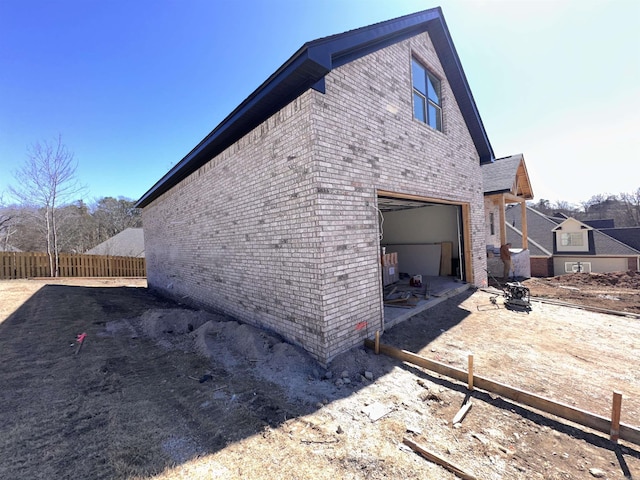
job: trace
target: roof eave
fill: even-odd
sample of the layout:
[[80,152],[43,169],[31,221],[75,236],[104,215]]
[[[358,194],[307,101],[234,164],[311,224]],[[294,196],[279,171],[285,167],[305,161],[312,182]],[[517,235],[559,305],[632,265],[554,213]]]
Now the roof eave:
[[190,152],[146,192],[137,202],[135,207],[143,208],[174,186],[279,110],[310,88],[324,93],[324,78],[332,69],[362,56],[423,31],[428,30],[473,140],[481,164],[493,162],[495,157],[441,10],[439,7],[305,43],[292,57],[264,82]]
[[[218,154],[231,143],[241,138],[267,118],[308,89],[313,88],[323,91],[324,86],[321,81],[332,68],[324,62],[319,49],[309,49],[307,43],[236,108],[211,132],[177,164],[137,201],[135,208],[143,208],[156,198],[167,191]],[[276,102],[270,99],[269,94],[281,90],[286,92]],[[255,109],[261,110],[262,116],[255,115]]]

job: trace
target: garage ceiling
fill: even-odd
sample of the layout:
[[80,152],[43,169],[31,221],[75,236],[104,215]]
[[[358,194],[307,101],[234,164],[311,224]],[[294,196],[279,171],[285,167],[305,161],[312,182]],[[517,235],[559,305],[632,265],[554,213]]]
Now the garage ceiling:
[[378,196],[378,207],[381,212],[386,212],[403,210],[416,208],[420,208],[437,205],[436,203],[423,202],[414,200],[410,200],[398,198]]

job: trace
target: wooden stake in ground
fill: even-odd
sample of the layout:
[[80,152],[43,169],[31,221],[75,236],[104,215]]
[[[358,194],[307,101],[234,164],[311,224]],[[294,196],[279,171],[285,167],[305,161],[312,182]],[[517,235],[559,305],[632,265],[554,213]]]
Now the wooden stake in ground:
[[477,477],[471,474],[466,472],[459,467],[444,459],[420,445],[405,437],[402,442],[414,451],[420,454],[429,460],[441,466],[464,480],[477,480]]
[[622,398],[622,394],[617,391],[613,391],[612,410],[612,414],[610,434],[610,441],[617,443],[619,438],[620,430],[621,406]]
[[[574,407],[570,405],[559,402],[479,376],[474,376],[474,388],[491,392],[514,401],[560,417],[604,433],[610,434],[612,422],[610,418],[594,414]],[[468,381],[468,373],[464,370],[453,367],[443,363],[427,359],[413,353],[383,344],[379,344],[379,352],[392,357],[427,369],[463,382]],[[640,445],[640,428],[622,423],[618,419],[619,426],[618,438]],[[365,338],[364,344],[368,348],[374,348],[374,341]]]
[[473,383],[473,354],[469,354],[468,357],[468,389],[472,392],[474,388]]

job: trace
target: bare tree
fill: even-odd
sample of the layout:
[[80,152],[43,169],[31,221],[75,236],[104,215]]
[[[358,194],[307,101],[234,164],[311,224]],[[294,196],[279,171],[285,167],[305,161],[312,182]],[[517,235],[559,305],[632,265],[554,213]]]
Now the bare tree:
[[41,210],[46,234],[46,245],[50,266],[51,276],[59,276],[59,260],[58,231],[56,210],[82,191],[82,187],[78,184],[75,176],[77,165],[73,155],[62,142],[62,138],[59,136],[54,142],[36,142],[28,148],[26,161],[19,169],[14,172],[14,177],[17,183],[9,189],[12,195],[25,205],[35,207]]
[[138,228],[142,226],[140,209],[134,209],[135,201],[120,197],[116,198],[112,197],[103,197],[96,202],[92,209],[92,214],[97,224],[99,238],[101,242],[119,233],[128,228]]
[[13,224],[15,216],[16,216],[14,211],[6,207],[4,204],[2,196],[0,196],[0,251],[7,250],[9,246],[9,237],[14,233]]
[[640,226],[640,187],[633,192],[627,193],[621,193],[619,197],[624,206],[625,215],[629,226]]

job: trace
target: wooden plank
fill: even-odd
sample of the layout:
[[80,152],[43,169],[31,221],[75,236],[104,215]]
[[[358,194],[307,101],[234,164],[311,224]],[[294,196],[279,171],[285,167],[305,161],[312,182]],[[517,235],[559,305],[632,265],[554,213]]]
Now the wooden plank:
[[499,195],[499,215],[500,237],[500,245],[506,244],[507,240],[506,230],[505,215],[505,200],[504,195]]
[[522,243],[522,248],[526,250],[528,249],[528,230],[527,215],[526,202],[521,202],[521,221]]
[[465,471],[461,468],[436,454],[428,450],[423,446],[418,444],[407,437],[403,438],[403,443],[408,446],[414,451],[431,461],[441,466],[464,480],[477,480],[477,477]]
[[621,404],[622,400],[622,393],[617,391],[613,391],[612,410],[612,416],[610,430],[610,440],[617,443],[619,438],[620,430]]
[[[609,435],[612,423],[610,419],[579,409],[563,403],[554,401],[523,390],[517,389],[501,383],[479,376],[474,376],[474,387],[494,393],[519,403],[593,429]],[[380,343],[378,351],[403,361],[408,362],[465,383],[468,378],[467,372],[425,358],[415,354],[386,345]],[[640,428],[620,423],[619,438],[640,445]],[[373,340],[365,339],[365,346],[370,349],[374,348]]]
[[[400,360],[409,362],[427,369],[447,376],[466,383],[467,379],[467,372],[436,361],[430,360],[407,351],[398,349],[384,344],[379,344],[379,352],[391,356]],[[374,341],[365,338],[365,346],[371,349],[375,348]]]
[[27,262],[26,257],[25,255],[21,255],[19,256],[20,262],[19,260],[18,278],[28,278]]
[[0,252],[0,279],[11,279],[12,271],[11,266],[12,262],[11,258],[12,256],[10,252]]
[[452,261],[453,243],[449,241],[441,242],[441,247],[440,270],[440,276],[450,276],[452,273]]
[[462,254],[463,256],[461,260],[464,259],[463,265],[459,265],[461,269],[464,265],[464,272],[460,271],[460,278],[465,281],[472,283],[474,282],[473,259],[471,236],[471,225],[473,224],[471,216],[471,209],[469,203],[466,203],[461,206],[463,237],[463,244],[464,250]]
[[472,406],[472,404],[471,400],[468,400],[460,409],[456,414],[453,419],[452,421],[452,425],[454,425],[461,422],[464,418]]

